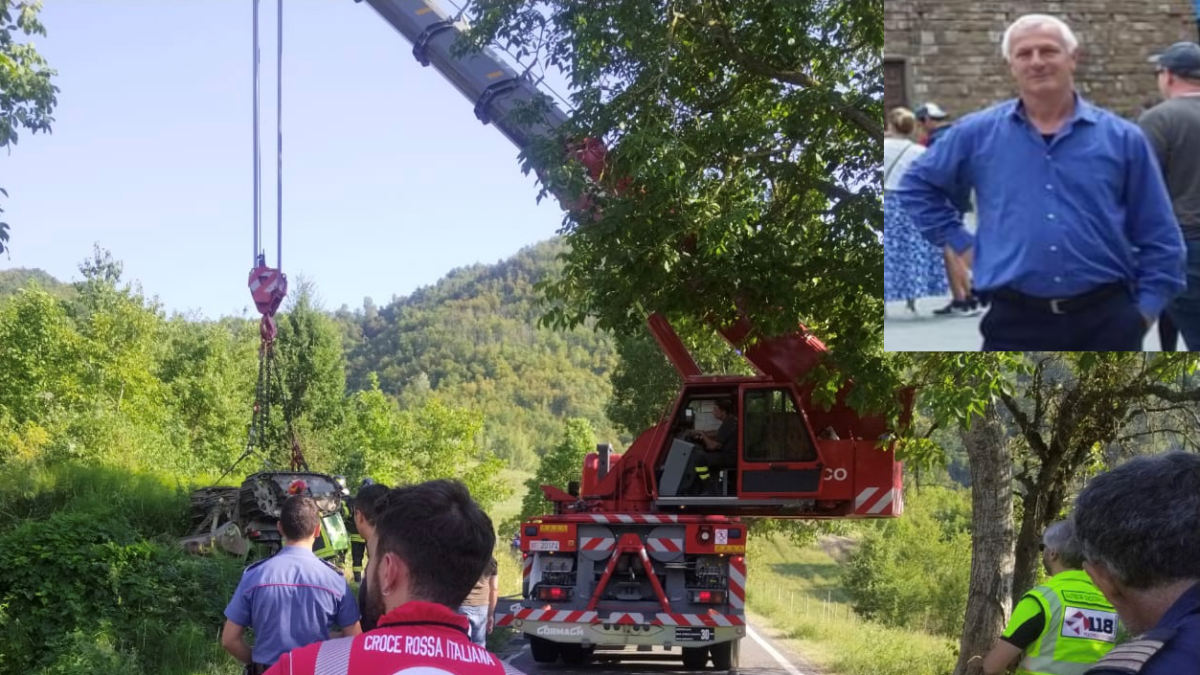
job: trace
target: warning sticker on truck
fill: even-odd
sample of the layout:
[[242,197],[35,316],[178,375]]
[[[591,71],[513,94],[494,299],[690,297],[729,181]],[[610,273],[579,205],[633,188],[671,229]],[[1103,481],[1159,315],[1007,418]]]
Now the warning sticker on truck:
[[675,639],[677,642],[694,641],[708,641],[713,639],[715,635],[714,630],[709,627],[686,627],[680,626],[675,628]]
[[560,551],[560,542],[552,540],[533,540],[529,542],[530,551]]

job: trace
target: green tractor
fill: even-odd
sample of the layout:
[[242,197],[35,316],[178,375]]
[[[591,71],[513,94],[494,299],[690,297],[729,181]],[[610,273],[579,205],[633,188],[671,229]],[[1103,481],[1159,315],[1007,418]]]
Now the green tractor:
[[309,472],[260,472],[247,477],[240,486],[220,486],[201,488],[191,494],[191,527],[180,543],[190,552],[202,554],[218,551],[251,561],[271,556],[282,547],[282,536],[276,528],[283,499],[295,492],[314,498],[321,516],[322,534],[315,547],[324,558],[341,568],[350,549],[350,537],[342,515],[344,501],[350,497],[343,477]]

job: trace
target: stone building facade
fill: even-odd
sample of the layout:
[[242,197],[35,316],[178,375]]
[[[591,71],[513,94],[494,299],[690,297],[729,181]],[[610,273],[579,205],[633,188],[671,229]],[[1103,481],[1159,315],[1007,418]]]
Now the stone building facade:
[[1016,95],[1011,76],[999,48],[1003,32],[1014,19],[1026,13],[1052,14],[1065,20],[1079,39],[1079,63],[1076,73],[1077,86],[1087,99],[1127,117],[1134,117],[1143,104],[1158,97],[1154,67],[1146,60],[1163,47],[1182,40],[1197,41],[1197,17],[1191,0],[1070,0],[1035,2],[989,2],[985,0],[886,0],[885,5],[885,92],[887,108],[933,101],[957,117]]

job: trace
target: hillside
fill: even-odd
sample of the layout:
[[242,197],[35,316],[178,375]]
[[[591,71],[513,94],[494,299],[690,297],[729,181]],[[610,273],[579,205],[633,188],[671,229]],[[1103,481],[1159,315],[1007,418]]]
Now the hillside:
[[[507,260],[455,269],[434,284],[378,308],[369,298],[357,311],[344,307],[331,314],[341,331],[348,393],[370,388],[370,373],[376,373],[382,390],[407,405],[418,402],[424,393],[435,392],[448,403],[478,411],[485,416],[483,439],[485,447],[517,469],[533,469],[536,455],[560,441],[564,419],[579,416],[591,420],[601,441],[624,442],[603,413],[611,391],[609,373],[617,358],[610,336],[583,327],[566,333],[536,327],[540,314],[534,285],[556,271],[561,242],[553,240],[525,248]],[[34,283],[56,298],[69,299],[76,291],[73,285],[61,282],[41,270],[0,270],[0,300]]]
[[15,269],[0,270],[0,301],[14,294],[20,289],[36,284],[56,298],[65,299],[71,297],[76,291],[71,284],[59,281],[48,273],[40,269],[14,268]]
[[619,438],[602,411],[611,391],[608,375],[616,358],[610,337],[583,327],[566,333],[536,327],[539,315],[534,285],[555,271],[560,242],[553,240],[522,249],[513,257],[491,265],[480,264],[451,271],[440,281],[380,308],[368,299],[360,310],[339,309],[335,316],[344,329],[348,390],[367,388],[369,373],[376,372],[383,390],[404,400],[428,389],[439,393],[448,401],[480,410],[486,415],[485,442],[489,449],[518,468],[531,468],[532,454],[558,442],[564,417],[588,418],[596,428],[598,440],[616,442]]

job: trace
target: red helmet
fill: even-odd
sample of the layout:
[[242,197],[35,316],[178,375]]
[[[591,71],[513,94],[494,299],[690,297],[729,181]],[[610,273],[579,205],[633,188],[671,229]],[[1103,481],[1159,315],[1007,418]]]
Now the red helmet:
[[289,486],[287,491],[289,495],[300,495],[308,489],[306,482],[302,480],[296,480]]

